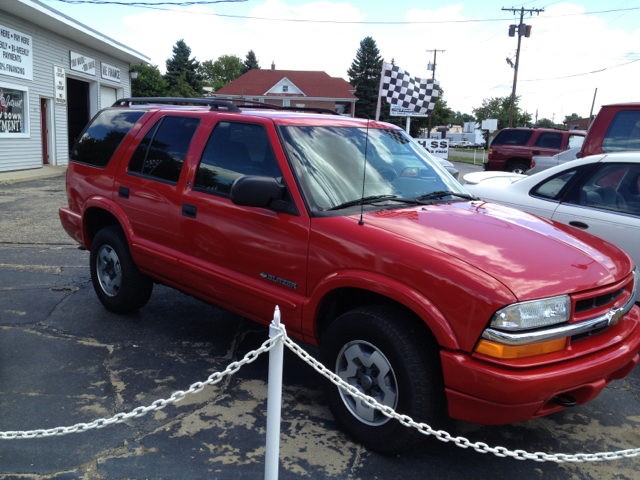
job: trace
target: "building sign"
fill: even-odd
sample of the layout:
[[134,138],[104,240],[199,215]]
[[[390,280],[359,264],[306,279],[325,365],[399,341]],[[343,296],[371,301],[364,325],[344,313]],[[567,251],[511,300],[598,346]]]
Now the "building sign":
[[78,71],[87,74],[91,75],[95,75],[95,65],[96,63],[94,59],[72,51],[70,51],[70,66],[71,70]]
[[29,80],[33,80],[33,64],[32,37],[4,26],[0,25],[0,74],[2,74]]
[[101,67],[101,74],[102,78],[114,81],[119,83],[121,82],[120,75],[120,69],[102,62]]
[[406,116],[415,117],[427,117],[430,115],[424,114],[420,114],[408,108],[405,108],[399,105],[395,105],[391,104],[390,107],[390,116],[399,116],[408,117]]
[[60,67],[54,65],[54,79],[55,101],[56,105],[66,105],[67,94],[66,93],[66,76],[64,68]]
[[440,139],[432,138],[430,139],[414,139],[414,140],[433,155],[433,156],[441,158],[448,158],[449,154],[449,139]]
[[0,137],[9,134],[23,134],[27,133],[25,129],[26,127],[26,105],[25,101],[26,91],[3,87],[0,83]]

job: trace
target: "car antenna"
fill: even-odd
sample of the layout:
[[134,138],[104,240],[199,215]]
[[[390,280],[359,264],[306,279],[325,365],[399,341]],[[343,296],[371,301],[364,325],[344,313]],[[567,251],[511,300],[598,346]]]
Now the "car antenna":
[[[365,187],[366,174],[367,154],[368,144],[369,128],[369,124],[370,120],[368,117],[367,120],[366,137],[365,146],[364,159],[363,178],[362,199],[364,199]],[[361,202],[361,216],[358,225],[364,225],[363,217],[364,203],[365,202]]]

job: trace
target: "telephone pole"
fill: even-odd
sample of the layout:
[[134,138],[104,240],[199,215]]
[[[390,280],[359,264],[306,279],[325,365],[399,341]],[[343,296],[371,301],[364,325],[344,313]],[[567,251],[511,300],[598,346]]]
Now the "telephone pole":
[[527,13],[531,14],[536,13],[544,12],[544,9],[525,9],[522,6],[520,9],[508,8],[502,7],[502,11],[510,11],[514,13],[514,16],[518,11],[520,14],[520,23],[517,25],[510,25],[509,30],[509,36],[514,37],[517,29],[518,36],[518,40],[515,65],[512,65],[509,58],[507,58],[507,62],[514,68],[514,75],[509,120],[509,127],[513,127],[513,120],[514,110],[516,91],[517,77],[519,65],[519,59],[521,42],[522,36],[530,37],[531,29],[531,25],[525,25],[523,22],[524,14]]
[[[436,58],[437,52],[445,52],[445,50],[425,50],[428,52],[433,52],[434,54],[434,60],[432,66],[431,64],[432,76],[432,81],[436,81],[435,80]],[[432,125],[432,112],[429,116],[428,133],[428,137],[426,138],[430,138]]]

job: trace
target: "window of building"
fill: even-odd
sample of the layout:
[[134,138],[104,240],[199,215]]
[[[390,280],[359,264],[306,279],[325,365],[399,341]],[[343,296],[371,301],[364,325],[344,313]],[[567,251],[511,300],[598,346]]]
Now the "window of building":
[[288,91],[288,85],[283,85],[282,87],[282,91],[283,93],[287,93]]
[[107,165],[120,144],[131,129],[145,112],[140,110],[131,110],[105,110],[95,117],[91,123],[82,134],[71,153],[70,160],[98,167],[103,167]]
[[285,107],[289,107],[290,105],[290,100],[288,99],[284,99],[283,102],[283,106]]
[[147,133],[138,146],[132,157],[128,167],[128,172],[146,176],[172,183],[178,182],[184,161],[192,139],[201,121],[199,117],[189,117],[167,116],[159,120]]
[[228,195],[235,180],[244,175],[251,175],[266,176],[281,179],[282,174],[272,149],[266,129],[264,125],[226,122],[220,122],[212,132],[203,153],[195,178],[194,189],[203,191]]
[[28,111],[28,88],[0,83],[0,138],[26,138],[30,137]]

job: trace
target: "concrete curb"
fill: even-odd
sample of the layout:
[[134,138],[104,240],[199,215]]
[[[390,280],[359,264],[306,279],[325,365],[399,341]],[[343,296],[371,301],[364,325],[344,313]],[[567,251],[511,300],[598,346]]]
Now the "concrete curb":
[[67,165],[57,166],[49,165],[45,165],[41,168],[7,172],[0,172],[0,185],[4,185],[22,182],[58,177],[66,174],[67,169]]

